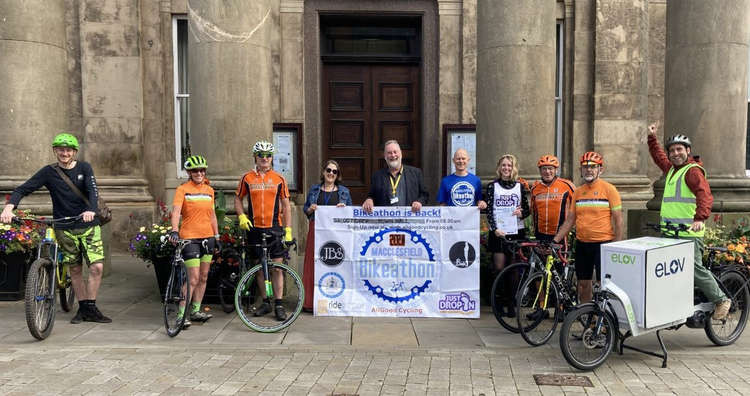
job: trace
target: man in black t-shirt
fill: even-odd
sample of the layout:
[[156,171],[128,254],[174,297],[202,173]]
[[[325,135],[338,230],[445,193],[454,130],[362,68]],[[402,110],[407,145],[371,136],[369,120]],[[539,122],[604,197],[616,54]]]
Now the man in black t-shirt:
[[[92,167],[89,163],[75,160],[79,147],[77,139],[72,134],[60,133],[54,139],[52,145],[57,160],[56,164],[45,166],[19,187],[15,189],[0,215],[0,221],[9,224],[14,216],[13,211],[22,198],[42,187],[46,187],[52,199],[54,218],[71,217],[81,215],[81,219],[71,222],[54,224],[55,233],[58,244],[63,254],[62,264],[69,266],[73,289],[79,301],[78,313],[71,319],[71,323],[79,323],[83,321],[110,323],[111,319],[101,313],[95,303],[102,276],[104,253],[99,220],[95,216],[97,210],[98,192]],[[74,192],[57,171],[56,167],[60,169],[87,198],[88,204]],[[85,255],[89,270],[88,282],[84,282],[82,276],[82,263]]]

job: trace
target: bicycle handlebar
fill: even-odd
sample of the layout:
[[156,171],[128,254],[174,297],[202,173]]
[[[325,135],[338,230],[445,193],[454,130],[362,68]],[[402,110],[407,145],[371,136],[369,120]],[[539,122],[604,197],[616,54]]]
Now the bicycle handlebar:
[[650,229],[675,237],[681,232],[688,231],[689,226],[685,224],[678,224],[667,221],[663,225],[659,223],[646,223],[645,230]]
[[58,218],[57,219],[53,218],[49,219],[43,218],[29,218],[25,217],[23,218],[14,216],[10,222],[18,225],[22,225],[24,221],[29,221],[47,225],[51,225],[56,223],[67,222],[71,222],[76,221],[82,218],[82,215],[76,215],[78,216],[73,216]]

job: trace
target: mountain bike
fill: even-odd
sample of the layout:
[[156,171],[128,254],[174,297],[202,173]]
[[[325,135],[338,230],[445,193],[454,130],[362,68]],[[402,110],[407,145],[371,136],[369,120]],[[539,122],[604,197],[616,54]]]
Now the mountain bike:
[[540,271],[530,274],[522,285],[516,299],[517,303],[516,310],[518,327],[523,338],[527,343],[533,346],[539,346],[545,344],[553,335],[559,322],[562,322],[566,314],[577,307],[577,290],[574,265],[566,257],[561,250],[563,245],[542,242],[535,250],[539,255],[546,255],[546,264]]
[[[591,303],[581,305],[565,317],[560,334],[560,348],[567,362],[580,370],[592,370],[604,363],[613,349],[619,344],[619,355],[625,348],[662,358],[662,368],[667,366],[667,351],[661,337],[660,332],[665,329],[678,330],[683,324],[691,328],[703,328],[709,339],[716,345],[723,346],[732,344],[740,337],[746,325],[750,308],[750,293],[748,286],[749,280],[746,268],[719,262],[717,255],[727,250],[724,248],[707,247],[708,255],[703,264],[709,269],[720,288],[732,301],[728,316],[720,321],[709,318],[715,309],[714,303],[708,301],[698,289],[694,293],[694,312],[690,317],[671,323],[647,329],[639,326],[636,320],[632,303],[627,293],[613,282],[610,274],[603,274],[601,286],[595,286],[593,299]],[[655,332],[661,349],[661,354],[624,344],[627,338]],[[683,225],[667,224],[659,227],[665,234],[671,232],[675,234],[688,228]],[[623,319],[618,318],[617,312],[625,312]]]
[[[193,241],[181,239],[177,242],[171,266],[171,270],[165,290],[163,304],[163,314],[165,327],[167,334],[171,337],[175,337],[184,327],[186,317],[189,313],[188,301],[190,294],[190,287],[187,269],[182,256],[182,250]],[[165,236],[161,238],[163,246],[169,243],[168,237]]]
[[40,340],[46,339],[52,330],[56,313],[55,302],[56,297],[59,293],[62,310],[67,312],[71,310],[74,299],[68,266],[64,265],[58,265],[62,255],[57,242],[53,225],[58,224],[72,223],[80,219],[81,215],[77,216],[54,219],[22,218],[14,217],[12,222],[19,224],[29,221],[45,225],[44,237],[37,247],[37,255],[35,261],[31,264],[26,278],[25,299],[25,312],[27,325],[32,336]]
[[[268,240],[274,237],[281,238],[283,233],[275,230],[268,232],[260,232],[261,243],[247,246],[260,248],[262,253],[259,263],[244,273],[238,283],[235,292],[235,308],[239,317],[246,326],[258,332],[275,332],[290,326],[297,318],[301,312],[304,298],[304,290],[301,279],[295,271],[288,266],[289,250],[292,246],[296,247],[296,240],[283,244],[285,252],[282,262],[273,262],[270,257]],[[260,315],[259,304],[263,304],[263,299],[268,297],[271,301],[273,311],[274,299],[281,297],[281,303],[288,316],[282,321],[278,321],[270,315]],[[274,274],[281,274],[282,284],[273,283],[278,276]],[[261,275],[264,282],[259,282]]]

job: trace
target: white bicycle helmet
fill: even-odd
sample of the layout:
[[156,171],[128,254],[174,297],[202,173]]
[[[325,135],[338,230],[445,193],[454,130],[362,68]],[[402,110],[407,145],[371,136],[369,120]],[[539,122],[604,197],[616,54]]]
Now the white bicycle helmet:
[[252,150],[254,155],[261,152],[267,152],[274,153],[275,151],[273,144],[267,141],[258,141],[253,145]]
[[686,148],[690,148],[691,147],[691,143],[690,139],[686,136],[682,134],[677,134],[675,135],[674,135],[668,139],[665,145],[667,150],[668,150],[671,145],[676,144],[681,144],[685,146]]

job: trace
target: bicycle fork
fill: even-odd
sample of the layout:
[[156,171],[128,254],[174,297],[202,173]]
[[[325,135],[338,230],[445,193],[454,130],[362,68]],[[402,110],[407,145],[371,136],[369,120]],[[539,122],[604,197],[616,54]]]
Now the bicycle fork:
[[[550,284],[552,275],[551,267],[554,262],[554,258],[549,254],[547,257],[545,268],[546,279],[544,280],[546,284],[544,287],[545,288],[544,295],[544,299],[543,304],[539,307],[546,310],[548,301]],[[541,291],[541,287],[536,296],[532,307],[536,305],[538,301]]]

